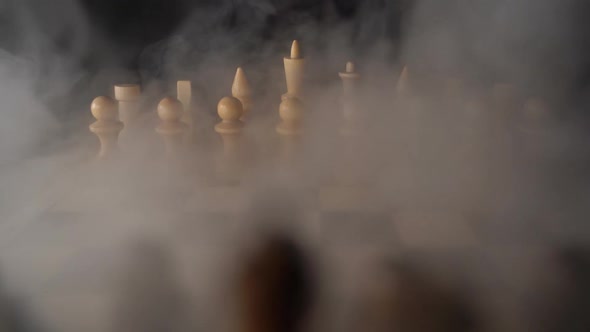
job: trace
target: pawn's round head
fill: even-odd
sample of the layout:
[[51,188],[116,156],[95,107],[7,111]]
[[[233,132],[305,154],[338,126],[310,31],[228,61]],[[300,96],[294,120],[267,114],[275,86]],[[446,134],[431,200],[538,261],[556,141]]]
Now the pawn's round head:
[[218,104],[217,108],[219,117],[224,121],[238,121],[241,117],[243,113],[243,106],[239,99],[232,97],[228,96],[221,99]]
[[304,110],[304,106],[302,102],[298,98],[294,97],[288,97],[283,99],[280,105],[279,110],[279,114],[282,120],[289,122],[296,122],[300,120],[302,116]]
[[157,112],[159,117],[162,121],[178,121],[182,118],[183,112],[183,104],[177,99],[173,97],[166,97],[160,101],[157,108]]
[[111,121],[118,120],[117,104],[115,102],[112,98],[105,96],[99,96],[92,101],[91,108],[92,115],[99,121]]

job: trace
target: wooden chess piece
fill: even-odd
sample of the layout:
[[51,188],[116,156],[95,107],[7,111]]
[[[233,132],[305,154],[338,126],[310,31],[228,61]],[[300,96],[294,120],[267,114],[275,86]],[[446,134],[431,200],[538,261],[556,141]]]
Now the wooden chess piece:
[[91,113],[98,120],[89,126],[90,131],[97,135],[100,141],[100,150],[98,156],[101,160],[110,157],[117,148],[117,141],[119,134],[124,127],[124,125],[118,118],[117,106],[114,100],[109,97],[101,96],[94,99],[91,105]]
[[354,183],[359,179],[360,161],[364,158],[359,158],[366,150],[361,147],[362,143],[358,136],[364,124],[363,115],[359,114],[358,105],[358,89],[357,85],[360,79],[360,75],[355,70],[354,63],[348,62],[346,65],[346,71],[338,73],[343,85],[342,102],[342,109],[343,123],[339,130],[343,143],[337,154],[337,164],[333,168],[332,175],[336,183],[349,185]]
[[278,134],[283,138],[281,158],[287,165],[293,165],[294,157],[298,148],[299,140],[301,133],[301,125],[304,109],[303,103],[297,97],[287,97],[282,100],[279,110],[279,114],[282,122],[277,125],[276,130]]
[[282,96],[282,100],[288,97],[293,97],[302,98],[302,85],[304,73],[305,59],[303,58],[299,44],[297,40],[294,40],[291,48],[290,57],[284,57],[284,67],[286,79],[287,89],[287,93]]
[[160,119],[160,124],[156,127],[156,132],[161,135],[164,141],[167,155],[175,158],[179,156],[179,152],[181,149],[183,141],[183,137],[187,129],[187,125],[181,121],[183,114],[183,104],[177,99],[173,97],[167,97],[162,99],[157,108],[157,112]]
[[177,81],[177,99],[183,104],[183,108],[184,112],[183,111],[182,121],[186,124],[192,129],[193,127],[193,116],[191,107],[192,99],[192,88],[191,81]]
[[248,81],[242,68],[238,66],[232,86],[232,96],[240,100],[242,104],[243,108],[243,112],[242,119],[246,117],[250,111],[252,105],[251,96],[252,92]]
[[353,62],[348,62],[346,65],[346,71],[338,73],[343,85],[342,104],[343,119],[344,121],[343,125],[340,130],[342,135],[349,136],[355,135],[358,131],[358,126],[359,116],[357,106],[358,101],[357,90],[357,86],[360,76],[355,70],[355,66]]
[[131,122],[135,120],[139,113],[139,99],[141,94],[141,90],[139,85],[135,84],[121,84],[114,87],[115,97],[119,104],[119,118],[124,124],[126,128],[130,128]]
[[277,133],[283,136],[299,136],[301,132],[301,122],[304,109],[304,105],[298,98],[294,97],[288,97],[283,100],[280,105],[279,110],[279,114],[282,121],[276,128]]
[[271,236],[261,241],[262,245],[254,250],[242,259],[243,263],[237,274],[236,286],[239,332],[298,332],[302,331],[307,316],[310,312],[314,300],[315,280],[311,265],[297,242],[281,234]]
[[240,161],[240,147],[241,135],[244,124],[240,119],[243,115],[243,106],[239,99],[227,96],[221,99],[218,104],[217,108],[219,117],[222,121],[215,126],[215,131],[222,137],[223,143],[223,155],[218,170],[222,179],[229,182],[236,182],[239,175]]

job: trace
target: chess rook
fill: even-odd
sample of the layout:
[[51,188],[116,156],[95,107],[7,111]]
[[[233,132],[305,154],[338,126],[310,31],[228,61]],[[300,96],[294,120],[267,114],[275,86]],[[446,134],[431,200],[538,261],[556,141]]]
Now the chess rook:
[[355,67],[353,62],[348,62],[346,65],[346,71],[338,73],[340,78],[341,78],[343,86],[342,101],[342,108],[343,124],[340,130],[341,134],[346,135],[353,135],[357,133],[359,117],[357,106],[358,101],[357,90],[357,84],[360,78],[359,74],[355,72]]
[[105,96],[101,96],[94,99],[91,105],[91,110],[92,114],[97,121],[90,125],[89,130],[99,137],[100,145],[100,150],[98,156],[101,159],[105,159],[111,156],[117,149],[117,140],[120,133],[124,126],[122,122],[118,120],[117,106],[114,100]]
[[119,118],[128,129],[132,121],[136,119],[139,113],[139,99],[141,94],[141,90],[139,85],[135,84],[122,84],[118,85],[115,85],[114,89],[115,97],[119,104]]
[[175,158],[179,156],[179,153],[182,147],[183,137],[187,130],[187,125],[181,121],[183,114],[183,104],[178,99],[171,97],[167,97],[162,99],[157,108],[157,112],[160,119],[160,124],[157,126],[156,131],[164,140],[167,156]]
[[249,113],[252,106],[251,94],[252,94],[250,86],[245,74],[242,68],[238,67],[236,71],[235,77],[232,86],[232,96],[240,100],[241,104],[242,102],[243,112],[242,119],[244,119]]
[[299,44],[297,40],[294,40],[292,44],[290,56],[284,58],[284,66],[287,88],[287,93],[282,96],[283,99],[290,97],[302,98],[302,88],[305,60],[302,56]]
[[241,167],[240,144],[242,129],[244,125],[240,119],[243,115],[243,106],[239,99],[227,96],[221,99],[218,104],[217,108],[218,114],[221,120],[215,127],[215,131],[221,136],[223,143],[223,152],[221,156],[217,170],[221,181],[229,183],[234,183],[239,181],[240,169]]
[[177,81],[177,99],[183,104],[183,108],[184,112],[183,111],[182,121],[186,124],[191,128],[193,127],[193,115],[191,107],[192,97],[192,90],[191,81]]

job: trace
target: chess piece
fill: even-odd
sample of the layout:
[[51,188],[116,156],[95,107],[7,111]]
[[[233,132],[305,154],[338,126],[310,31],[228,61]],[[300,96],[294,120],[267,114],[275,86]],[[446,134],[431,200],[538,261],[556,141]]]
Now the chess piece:
[[232,97],[224,97],[219,101],[217,109],[221,122],[215,126],[215,131],[221,135],[223,142],[223,153],[218,170],[222,179],[229,182],[236,182],[239,176],[240,160],[240,144],[242,129],[244,125],[240,119],[243,114],[243,106],[239,99]]
[[284,66],[286,78],[287,89],[287,93],[282,96],[283,99],[290,97],[294,97],[301,98],[301,92],[302,85],[305,60],[302,56],[299,44],[297,40],[294,40],[292,44],[290,57],[284,57]]
[[396,91],[399,96],[407,96],[409,93],[410,88],[408,67],[404,66],[398,80],[396,87]]
[[343,122],[340,128],[340,132],[343,143],[337,154],[336,165],[332,166],[333,171],[331,172],[335,182],[342,185],[350,185],[355,183],[359,178],[360,163],[359,160],[360,155],[365,151],[361,146],[361,141],[357,137],[364,123],[362,116],[358,111],[358,94],[357,86],[360,76],[355,70],[354,63],[348,62],[346,65],[346,71],[339,73],[343,85],[342,102],[342,108]]
[[183,104],[183,108],[184,112],[183,111],[182,121],[186,124],[191,128],[193,127],[193,116],[191,107],[192,97],[192,92],[191,81],[177,81],[177,99]]
[[298,98],[294,97],[288,97],[283,100],[280,105],[279,112],[280,117],[282,121],[276,128],[277,133],[283,136],[296,136],[300,135],[301,129],[301,124],[302,116],[304,108],[303,104]]
[[301,122],[304,110],[303,104],[297,97],[288,97],[283,99],[280,105],[279,112],[282,121],[276,128],[277,133],[282,137],[283,144],[282,151],[282,155],[281,159],[288,165],[292,165],[297,148],[300,134],[301,136]]
[[163,137],[166,149],[166,152],[169,157],[177,157],[178,153],[182,146],[182,139],[187,129],[187,125],[181,121],[183,113],[183,104],[178,99],[171,97],[167,97],[162,99],[157,108],[157,112],[160,119],[160,124],[156,127],[156,132]]
[[236,281],[238,324],[240,332],[300,332],[309,313],[314,299],[315,280],[312,268],[299,244],[286,236],[279,234],[263,239],[262,245],[254,250],[242,259],[243,265],[238,271]]
[[359,117],[357,107],[358,98],[357,93],[357,84],[361,76],[355,71],[355,67],[353,62],[348,62],[346,65],[346,71],[338,73],[343,83],[342,105],[343,117],[344,123],[340,130],[341,134],[348,136],[356,134],[358,126]]
[[101,159],[105,159],[112,155],[117,148],[117,140],[120,133],[124,126],[122,122],[118,120],[117,104],[109,97],[101,96],[94,99],[91,105],[91,113],[98,120],[89,126],[90,131],[97,135],[100,141],[100,150],[98,156]]
[[131,122],[136,119],[139,113],[139,99],[141,94],[141,90],[139,85],[135,84],[121,84],[114,87],[115,97],[119,104],[119,118],[124,124],[126,128],[130,128]]
[[238,66],[232,86],[232,96],[240,100],[242,104],[243,108],[243,112],[242,119],[247,116],[251,108],[252,103],[251,98],[251,89],[248,81],[242,68]]

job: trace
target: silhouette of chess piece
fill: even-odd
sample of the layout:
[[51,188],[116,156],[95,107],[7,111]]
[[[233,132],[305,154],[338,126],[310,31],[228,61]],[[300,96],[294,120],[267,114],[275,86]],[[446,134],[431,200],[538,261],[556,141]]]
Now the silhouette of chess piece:
[[246,258],[245,263],[238,275],[238,319],[241,332],[300,332],[310,306],[312,297],[311,275],[308,264],[299,247],[290,239],[281,235],[275,235],[266,239],[261,247]]

